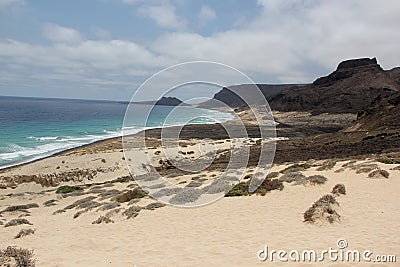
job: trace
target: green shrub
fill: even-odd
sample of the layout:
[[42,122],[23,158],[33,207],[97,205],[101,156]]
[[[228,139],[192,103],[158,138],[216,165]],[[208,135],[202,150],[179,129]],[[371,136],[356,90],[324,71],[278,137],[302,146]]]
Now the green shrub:
[[311,167],[310,165],[305,163],[306,164],[295,164],[291,165],[284,169],[280,171],[281,173],[296,172],[301,171],[307,169]]
[[249,195],[249,182],[240,182],[232,188],[229,192],[225,194],[225,197],[241,196],[245,196]]
[[394,158],[384,157],[382,158],[378,158],[377,161],[385,164],[400,164],[400,159]]
[[70,186],[66,185],[64,186],[60,186],[56,191],[57,194],[65,194],[70,193],[76,191],[80,191],[84,190],[80,187],[78,186]]
[[275,179],[273,180],[265,179],[263,182],[254,192],[250,193],[249,190],[250,181],[242,182],[239,183],[232,188],[229,192],[225,194],[225,197],[242,196],[246,196],[254,194],[260,195],[264,196],[267,192],[274,190],[283,190],[284,186],[282,182],[279,180]]

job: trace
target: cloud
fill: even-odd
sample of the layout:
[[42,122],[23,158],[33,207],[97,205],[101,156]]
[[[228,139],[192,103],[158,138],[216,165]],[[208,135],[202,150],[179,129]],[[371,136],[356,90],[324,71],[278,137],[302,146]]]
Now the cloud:
[[178,16],[177,16],[176,12],[175,7],[166,2],[160,5],[146,5],[138,7],[138,13],[142,16],[154,20],[157,25],[163,28],[176,30],[177,29],[184,29],[186,26],[186,21]]
[[384,68],[391,68],[400,64],[400,55],[396,47],[400,40],[397,28],[400,23],[400,18],[397,12],[400,8],[400,2],[387,0],[380,2],[370,0],[360,1],[259,1],[260,8],[259,13],[245,26],[215,33],[209,37],[198,33],[184,32],[165,33],[153,43],[152,50],[160,54],[184,61],[191,60],[208,60],[219,61],[233,66],[243,71],[261,74],[266,78],[263,82],[268,82],[270,76],[274,81],[285,82],[310,82],[319,75],[326,74],[337,66],[339,62],[345,59],[360,57],[372,57],[376,56]]
[[101,39],[110,39],[111,37],[111,36],[110,32],[104,29],[97,27],[92,27],[92,31],[95,36]]
[[75,29],[63,27],[55,24],[46,24],[43,30],[43,34],[45,38],[49,40],[54,42],[69,43],[79,43],[83,41],[84,37],[77,31]]
[[[322,1],[259,0],[257,12],[243,24],[219,31],[207,35],[188,29],[184,19],[179,17],[172,2],[161,2],[137,0],[124,0],[131,2],[142,16],[152,19],[161,27],[168,29],[144,44],[135,41],[113,40],[103,29],[93,28],[93,33],[101,40],[92,40],[75,29],[49,24],[44,27],[43,34],[51,42],[45,46],[11,39],[0,39],[0,84],[12,85],[23,83],[28,87],[32,84],[46,84],[46,77],[63,85],[67,81],[83,86],[96,88],[101,87],[129,88],[144,80],[156,71],[176,63],[194,60],[207,60],[225,63],[257,78],[257,82],[310,82],[319,76],[328,74],[341,60],[358,57],[377,57],[380,64],[387,70],[400,64],[398,49],[400,38],[398,33],[400,2],[387,0],[377,1],[370,0]],[[196,20],[196,16],[212,19],[212,12],[203,12],[191,14]]]
[[200,10],[198,14],[198,17],[201,22],[207,22],[216,18],[216,12],[212,9],[209,7],[205,5],[203,5]]

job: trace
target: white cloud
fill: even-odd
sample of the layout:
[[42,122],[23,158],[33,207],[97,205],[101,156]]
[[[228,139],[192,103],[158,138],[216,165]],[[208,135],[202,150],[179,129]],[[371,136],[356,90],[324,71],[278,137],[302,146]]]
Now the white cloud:
[[358,1],[268,1],[258,1],[261,5],[260,12],[247,26],[216,33],[210,36],[187,32],[167,33],[159,37],[152,47],[155,52],[184,61],[191,60],[214,60],[231,65],[243,71],[248,71],[263,74],[267,77],[274,77],[282,82],[309,82],[316,78],[316,70],[331,71],[341,60],[359,57],[372,57],[376,56],[384,68],[391,68],[400,64],[400,55],[396,47],[400,40],[397,27],[400,23],[400,17],[397,12],[400,8],[400,2],[387,0],[378,2],[370,0]]
[[[243,25],[209,35],[186,31],[173,6],[167,2],[147,2],[140,1],[137,7],[141,14],[156,21],[160,27],[180,31],[176,32],[167,31],[150,41],[148,46],[125,40],[112,40],[100,28],[92,31],[102,40],[90,40],[74,29],[49,24],[44,27],[44,36],[53,42],[48,45],[37,45],[14,40],[0,40],[0,62],[3,76],[0,80],[8,84],[23,82],[28,85],[33,81],[40,78],[42,83],[47,76],[56,81],[74,81],[78,83],[115,84],[121,87],[143,80],[156,71],[175,63],[194,60],[207,60],[216,61],[230,65],[244,72],[253,74],[259,78],[258,82],[310,82],[319,75],[329,73],[341,60],[358,57],[376,57],[384,68],[388,69],[400,64],[400,55],[398,51],[400,37],[398,33],[400,1],[349,0],[345,1],[292,1],[288,0],[270,1],[259,1],[259,11]],[[18,70],[22,66],[29,70]]]
[[151,19],[155,21],[157,25],[163,28],[176,30],[177,29],[184,29],[186,26],[186,21],[182,18],[179,17],[176,13],[175,7],[166,2],[160,5],[146,5],[138,7],[138,13],[142,16]]
[[45,38],[51,41],[65,43],[79,43],[83,41],[84,37],[77,31],[75,29],[63,27],[55,24],[46,24],[43,30],[43,34]]
[[95,36],[101,39],[110,39],[111,37],[111,36],[110,32],[104,29],[97,27],[92,27],[92,31]]
[[201,22],[206,22],[212,20],[216,18],[216,12],[214,10],[209,7],[205,5],[203,5],[200,10],[198,14],[198,18],[199,18]]

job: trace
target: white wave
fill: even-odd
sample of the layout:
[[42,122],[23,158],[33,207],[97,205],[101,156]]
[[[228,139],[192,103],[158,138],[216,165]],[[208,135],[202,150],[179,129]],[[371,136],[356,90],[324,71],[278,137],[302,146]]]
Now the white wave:
[[38,141],[43,141],[56,140],[60,137],[56,136],[55,137],[53,136],[38,137],[32,136],[28,136],[27,139],[32,139]]
[[[130,135],[135,134],[145,129],[151,129],[169,126],[178,126],[184,123],[176,123],[176,124],[152,126],[153,127],[127,126],[113,130],[102,130],[103,134],[87,134],[83,136],[44,136],[40,137],[32,136],[26,138],[38,141],[45,142],[44,144],[33,147],[26,147],[16,144],[9,144],[7,148],[3,149],[3,153],[0,152],[0,169],[1,169],[43,158],[65,150],[92,143],[98,141],[121,136],[124,135]],[[231,114],[217,111],[205,110],[206,115],[203,115],[204,119],[200,119],[195,122],[196,124],[222,122],[232,119],[234,116]]]

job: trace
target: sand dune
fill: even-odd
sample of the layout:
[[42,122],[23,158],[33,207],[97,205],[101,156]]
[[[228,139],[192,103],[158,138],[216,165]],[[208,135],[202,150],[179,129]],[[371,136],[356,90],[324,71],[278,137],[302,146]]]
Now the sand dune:
[[[370,250],[377,254],[400,255],[400,240],[396,234],[399,228],[400,214],[398,207],[398,193],[400,189],[400,170],[392,170],[396,165],[367,161],[357,161],[355,164],[376,164],[379,168],[389,172],[389,178],[371,179],[366,172],[357,173],[357,168],[352,165],[342,168],[348,161],[338,162],[332,170],[317,171],[318,166],[301,171],[307,176],[318,174],[328,178],[327,183],[320,185],[294,185],[284,182],[285,188],[281,191],[272,191],[263,196],[248,196],[224,198],[212,204],[203,207],[186,209],[168,206],[150,210],[141,210],[137,217],[129,219],[120,212],[111,217],[114,223],[91,224],[103,213],[92,210],[74,219],[77,208],[53,216],[53,212],[87,196],[83,195],[72,196],[63,198],[56,195],[54,191],[42,192],[44,188],[32,183],[20,186],[13,190],[7,189],[1,192],[1,210],[9,206],[19,204],[37,203],[40,207],[29,209],[31,215],[24,217],[34,225],[22,225],[10,227],[1,226],[0,242],[3,246],[12,245],[33,249],[39,266],[215,266],[260,266],[272,264],[269,260],[262,262],[257,258],[257,252],[268,245],[269,249],[299,250],[312,249],[319,251],[331,247],[337,249],[336,241],[341,238],[347,239],[349,249]],[[303,222],[303,213],[314,201],[331,191],[334,185],[339,183],[345,184],[347,193],[338,197],[340,221],[332,223],[311,224]],[[21,228],[32,228],[36,230],[34,234],[18,239],[13,239]],[[103,188],[109,190],[124,190],[130,183],[114,183]],[[332,262],[326,259],[324,266],[353,266],[355,263]],[[155,201],[145,196],[133,205],[144,206]],[[1,220],[5,222],[20,215],[17,213],[2,213]],[[55,206],[43,207],[43,202],[51,199],[58,199]],[[280,171],[288,165],[275,165],[271,171]],[[275,260],[273,266],[282,266],[289,264]],[[128,209],[130,205],[122,202],[119,208]],[[377,264],[376,266],[395,266],[396,263]],[[19,195],[14,193],[31,191],[36,193]],[[317,262],[306,266],[319,266],[322,264]],[[302,266],[306,263],[290,263],[294,265]],[[375,266],[371,263],[364,263],[365,266]],[[93,196],[99,198],[97,194],[87,193]],[[91,192],[89,187],[84,193]],[[13,191],[14,195],[5,196]]]

